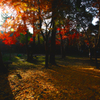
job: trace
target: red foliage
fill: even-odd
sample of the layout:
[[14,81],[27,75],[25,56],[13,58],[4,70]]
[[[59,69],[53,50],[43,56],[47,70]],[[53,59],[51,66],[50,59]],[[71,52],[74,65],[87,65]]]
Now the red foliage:
[[84,40],[84,41],[89,47],[89,41],[88,40]]
[[30,38],[30,42],[34,41],[33,40],[33,38]]
[[85,43],[89,46],[89,42]]
[[[7,45],[11,45],[16,43],[17,42],[16,38],[20,36],[20,32],[16,32],[12,33],[13,32],[10,32],[6,33],[2,33],[4,34],[0,33],[0,39],[4,41],[1,41]],[[27,32],[23,32],[24,36],[26,33]]]
[[24,32],[23,32],[24,35],[28,33]]
[[61,29],[62,28],[57,28],[57,32],[58,31],[60,32],[56,34],[59,35],[59,38],[57,38],[56,43],[56,45],[60,45],[61,43],[60,42],[61,38],[60,35],[62,35],[62,38],[63,40],[69,37],[64,34],[68,32],[69,32],[69,27],[71,26],[67,25],[69,26],[65,26],[65,28]]
[[[66,35],[62,36],[62,39],[64,39],[68,38],[68,36],[64,36]],[[61,40],[61,38],[57,38],[60,40]]]
[[19,37],[20,35],[21,34],[17,32],[13,33],[17,36],[15,37]]
[[24,46],[24,44],[22,43],[20,43],[20,46]]
[[[62,40],[66,39],[67,37],[69,41],[69,45],[77,44],[75,43],[78,42],[78,39],[83,36],[83,35],[79,33],[74,29],[71,31],[75,33],[71,34],[67,34],[67,36],[64,34],[69,32],[69,27],[71,26],[67,25],[64,29],[58,28],[56,29],[60,32],[56,34],[59,35],[59,38],[57,38],[59,41],[56,41],[56,44],[59,45],[60,44],[59,40],[60,42],[61,38],[60,35],[62,35]],[[74,40],[76,41],[73,41]]]
[[75,32],[74,34],[70,35],[72,38],[73,40],[76,36]]
[[7,45],[11,45],[16,43],[17,41],[17,40],[11,37],[8,37],[1,42],[3,42]]
[[61,29],[62,28],[57,28],[57,31],[60,31]]
[[81,37],[84,35],[80,34],[80,38]]
[[56,45],[60,45],[61,44],[60,41],[56,40]]
[[62,39],[66,39],[68,37],[66,36],[62,36]]

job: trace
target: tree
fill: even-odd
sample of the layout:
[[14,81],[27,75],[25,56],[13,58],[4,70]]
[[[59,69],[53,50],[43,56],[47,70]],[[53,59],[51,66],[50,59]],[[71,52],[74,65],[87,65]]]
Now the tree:
[[66,26],[63,26],[62,24],[61,28],[57,28],[57,31],[60,31],[56,34],[58,35],[57,42],[59,40],[60,41],[61,49],[62,58],[65,58],[66,54],[65,53],[65,45],[64,40],[69,37],[65,35],[69,32],[69,29],[70,27],[68,23],[66,23]]
[[[11,17],[12,18],[7,18],[7,19],[3,25],[6,29],[9,28],[14,30],[13,33],[10,29],[8,32],[6,31],[5,32],[3,36],[1,33],[1,37],[5,43],[14,43],[16,42],[16,37],[18,37],[20,33],[26,34],[26,40],[27,51],[28,49],[28,39],[27,41],[28,35],[27,33],[28,25],[31,25],[33,28],[34,33],[33,36],[36,36],[36,34],[41,34],[42,35],[45,42],[46,49],[44,50],[46,51],[45,66],[47,69],[48,65],[48,47],[49,43],[48,42],[50,36],[51,38],[50,57],[50,63],[52,64],[56,64],[55,59],[55,48],[57,28],[62,26],[65,27],[66,25],[66,23],[64,21],[67,19],[69,19],[69,23],[74,24],[70,26],[70,31],[74,29],[78,31],[76,32],[79,33],[80,31],[80,29],[84,31],[88,39],[88,41],[90,41],[89,36],[87,33],[87,30],[90,24],[95,13],[93,12],[91,13],[92,9],[93,11],[95,10],[91,8],[91,9],[88,7],[92,7],[91,3],[93,2],[91,1],[95,2],[95,0],[88,0],[88,2],[85,0],[75,0],[77,1],[69,0],[70,1],[64,0],[26,0],[6,0],[8,1],[3,0],[3,3],[9,2],[9,6],[13,8],[12,9],[16,11],[16,15]],[[62,53],[64,52],[63,43],[63,37],[61,33],[60,36],[62,49]],[[42,28],[43,22],[45,26],[45,29]],[[64,23],[60,24],[62,23],[57,24],[57,22],[59,22],[61,21]],[[47,22],[48,18],[51,21]],[[39,42],[39,35],[38,36],[38,44]],[[73,34],[73,38],[75,35],[76,34]],[[11,33],[13,35],[10,37]],[[39,26],[38,28],[37,30],[37,26]],[[70,42],[70,37],[69,40]],[[29,55],[28,53],[27,55]],[[5,37],[7,38],[4,38]],[[9,42],[8,41],[9,39]]]
[[[5,18],[5,20],[2,26],[3,28],[4,26],[5,30],[3,30],[3,33],[4,34],[0,33],[0,39],[4,41],[1,42],[3,42],[7,45],[15,44],[17,41],[17,37],[21,36],[20,35],[20,33],[24,34],[25,36],[27,29],[26,23],[30,22],[29,23],[33,22],[33,17],[32,19],[31,16],[29,20],[27,20],[28,18],[28,12],[32,11],[31,12],[38,10],[32,6],[30,7],[29,5],[29,8],[25,2],[22,2],[19,0],[21,2],[15,1],[14,2],[10,0],[11,1],[7,0],[8,1],[3,1],[2,3],[2,8],[5,8],[3,7],[8,6],[9,9],[11,9],[11,11],[6,9],[2,9],[4,14],[8,13],[8,14],[10,13],[11,14],[12,11],[16,13],[12,13],[13,14]],[[2,55],[0,53],[0,65],[2,65],[1,68],[1,70],[4,66],[2,59]],[[25,13],[26,9],[28,11],[27,14]],[[32,18],[33,16],[33,14],[30,14],[29,16],[32,15]],[[7,2],[11,2],[10,4]],[[4,6],[3,4],[4,2],[5,4]],[[23,23],[24,21],[24,25]],[[13,15],[14,14],[16,15]]]
[[56,32],[56,27],[57,29],[56,23],[57,19],[58,21],[61,20],[65,19],[66,15],[65,17],[66,11],[68,13],[69,8],[71,7],[67,5],[70,5],[70,2],[69,1],[61,0],[63,1],[57,0],[53,0],[52,3],[52,28],[53,28],[51,36],[51,47],[50,60],[51,65],[52,64],[56,64],[55,59],[55,44]]
[[[70,13],[69,15],[71,19],[77,22],[78,23],[76,24],[81,26],[81,30],[84,32],[89,44],[89,54],[92,54],[91,53],[92,50],[91,45],[91,40],[90,36],[91,38],[91,33],[89,27],[89,25],[91,25],[93,18],[94,17],[100,15],[98,14],[99,10],[98,7],[99,9],[100,2],[97,0],[87,0],[89,1],[85,0],[76,0],[76,2],[73,2],[73,6],[74,4],[73,8],[72,6],[73,10],[71,10],[72,16]],[[98,41],[99,39],[99,33],[98,35],[98,40],[95,41]],[[97,42],[94,43],[99,44]],[[90,59],[91,59],[91,55],[90,55]],[[96,60],[96,57],[95,58]],[[97,63],[97,60],[96,61]]]
[[[14,34],[13,35],[15,37],[15,40],[16,40],[16,36],[20,36],[20,33],[26,34],[26,47],[27,47],[27,51],[28,51],[27,53],[27,59],[29,59],[29,49],[28,49],[28,40],[27,39],[28,38],[28,34],[27,33],[29,33],[27,32],[27,23],[31,25],[34,25],[34,23],[37,23],[38,20],[40,20],[40,26],[39,27],[40,27],[40,29],[36,30],[36,33],[34,29],[34,36],[39,33],[40,31],[45,41],[46,41],[46,46],[48,46],[48,37],[50,33],[50,31],[49,34],[47,35],[48,31],[47,31],[47,27],[46,27],[46,35],[45,36],[41,28],[42,23],[41,22],[43,20],[42,18],[45,16],[43,13],[45,13],[47,11],[48,6],[49,5],[48,2],[44,0],[45,2],[43,2],[43,0],[42,1],[40,1],[41,2],[41,5],[39,4],[40,3],[34,0],[34,1],[28,1],[28,0],[27,1],[24,1],[24,0],[15,1],[13,0],[11,1],[11,5],[10,6],[13,6],[16,11],[16,12],[17,13],[14,19],[12,19],[14,22],[12,25],[11,24],[10,25],[8,23],[4,23],[3,26],[4,27],[8,25],[9,28],[9,26],[11,27],[14,28]],[[6,43],[7,41],[5,37],[4,42]],[[42,4],[45,3],[47,6],[46,7]],[[48,61],[46,61],[46,66],[49,66],[47,64]],[[10,37],[8,36],[8,33],[6,34],[6,37]],[[40,12],[40,9],[42,8],[41,12]],[[46,26],[48,25],[45,22]],[[38,9],[38,5],[39,5],[39,9]],[[33,14],[35,10],[35,14]],[[39,13],[38,13],[38,10],[39,10]],[[9,34],[10,34],[10,31],[9,31]],[[47,57],[46,57],[46,60],[47,60]],[[42,13],[42,11],[44,12]],[[42,13],[42,15],[40,13]],[[35,27],[33,26],[33,27]],[[23,30],[23,29],[25,29]],[[16,35],[16,34],[18,34]],[[46,47],[46,48],[48,48]],[[46,51],[47,52],[47,50]],[[47,4],[48,4],[48,5]],[[30,17],[29,17],[30,16]],[[42,16],[43,16],[43,17]],[[8,39],[9,40],[9,39]],[[47,53],[46,54],[47,54]]]

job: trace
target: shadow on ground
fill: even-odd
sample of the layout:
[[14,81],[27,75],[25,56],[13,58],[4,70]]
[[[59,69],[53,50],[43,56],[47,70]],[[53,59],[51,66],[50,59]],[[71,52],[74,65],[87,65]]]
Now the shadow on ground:
[[[61,64],[61,62],[63,62],[62,65],[64,65],[71,66],[69,65],[78,67],[85,66],[83,67],[87,66],[85,67],[91,67],[96,68],[95,58],[92,58],[91,62],[90,59],[87,57],[81,57],[71,56],[67,56],[65,59],[57,58],[57,61],[56,59],[57,64]],[[100,59],[98,59],[98,65],[100,69]]]
[[9,83],[8,79],[8,75],[6,74],[0,73],[0,100],[15,100],[10,86]]
[[[38,58],[37,56],[37,61],[36,63],[32,62],[28,62],[24,59],[19,57],[18,60],[18,62],[13,62],[12,65],[9,66],[9,71],[13,72],[13,74],[9,74],[9,83],[7,84],[11,83],[11,87],[17,99],[18,97],[19,99],[17,100],[21,100],[20,98],[24,98],[23,100],[28,98],[32,98],[28,100],[34,100],[38,99],[43,100],[99,100],[100,98],[100,74],[99,70],[94,70],[95,66],[94,65],[90,63],[88,58],[76,57],[72,57],[68,56],[64,59],[63,60],[58,57],[56,59],[57,65],[49,65],[49,68],[47,69],[43,68],[45,69],[41,68],[44,67],[44,56],[39,56]],[[18,79],[16,73],[19,73],[22,77],[22,79]],[[8,85],[10,92],[8,92],[12,94],[9,85]],[[2,78],[1,80],[3,80]],[[6,100],[5,98],[4,100]],[[8,98],[7,100],[9,100]]]

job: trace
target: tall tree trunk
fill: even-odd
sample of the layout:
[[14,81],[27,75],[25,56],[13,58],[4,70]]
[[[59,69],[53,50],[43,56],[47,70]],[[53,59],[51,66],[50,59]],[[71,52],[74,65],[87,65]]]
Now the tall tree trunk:
[[45,55],[46,53],[45,58],[45,68],[48,68],[48,58],[49,54],[48,49],[48,39],[46,39],[45,50]]
[[[31,45],[31,52],[30,59],[33,60],[33,54],[37,53],[36,52],[36,51],[35,47],[36,49],[35,45],[36,47],[35,42],[35,35],[33,38],[33,43]],[[33,33],[34,33],[34,32],[33,31]]]
[[97,44],[97,39],[95,37],[95,60],[96,68],[98,69],[99,68],[98,64],[97,55],[97,46],[96,42]]
[[49,54],[48,47],[48,40],[49,34],[48,36],[49,33],[47,31],[47,23],[46,26],[46,34],[45,47],[45,54],[46,52],[45,59],[45,68],[48,68],[48,58]]
[[52,7],[52,11],[53,9],[52,14],[52,28],[53,28],[51,36],[51,46],[50,59],[50,63],[52,64],[56,64],[55,59],[55,46],[57,45],[55,45],[56,31],[55,22],[56,18],[55,14],[56,10],[55,11],[57,0],[53,0]]
[[90,45],[89,47],[89,56],[91,62],[92,60],[92,53]]
[[36,48],[35,50],[36,46],[35,48],[36,44],[35,41],[35,37],[33,37],[33,47],[32,45],[33,49],[33,54],[37,53],[36,52]]
[[[40,34],[38,34],[38,53],[40,53]],[[41,28],[41,27],[40,26],[40,28]]]
[[[99,25],[98,36],[96,40],[95,38],[95,58],[96,68],[99,69],[97,57],[97,49],[100,44],[100,16],[99,18]],[[100,15],[100,8],[99,10],[99,17]],[[100,2],[99,4],[99,9],[100,7]],[[98,0],[98,1],[99,1],[100,0]]]
[[88,48],[89,52],[89,56],[91,62],[92,58],[91,46],[90,38],[89,38],[88,34],[86,34],[89,44],[89,50]]
[[53,28],[51,39],[51,45],[50,58],[50,63],[52,64],[56,64],[55,59],[55,42],[56,32]]
[[98,69],[99,68],[98,65],[97,54],[96,50],[97,51],[95,46],[95,60],[96,68]]
[[7,73],[8,71],[8,70],[4,65],[2,57],[1,48],[0,49],[0,73]]
[[4,66],[2,58],[1,49],[0,51],[0,70],[2,70]]
[[62,38],[62,34],[60,34],[61,40],[61,52],[62,58],[65,58],[65,53],[64,44]]
[[[48,54],[49,56],[48,51],[48,40],[47,29],[47,25],[46,28],[46,39],[42,31],[41,29],[41,34],[42,35],[45,42],[45,55],[46,53],[45,58],[45,68],[48,68]],[[38,0],[39,9],[38,7],[39,11],[39,28],[40,30],[42,25],[41,15],[40,6],[40,1]],[[40,38],[38,34],[38,47],[40,44]]]
[[27,58],[28,62],[30,60],[29,53],[28,41],[28,33],[27,31],[26,38],[26,48]]
[[[100,2],[99,4],[99,26],[98,37],[98,44],[100,41]],[[98,1],[100,0],[96,0]]]
[[[40,5],[40,1],[38,0],[38,4],[39,16],[39,29],[41,29],[42,23],[41,16]],[[40,34],[38,34],[38,53],[40,53],[40,49],[39,51],[40,47]]]
[[11,46],[9,46],[9,60],[11,60],[11,54],[12,50]]

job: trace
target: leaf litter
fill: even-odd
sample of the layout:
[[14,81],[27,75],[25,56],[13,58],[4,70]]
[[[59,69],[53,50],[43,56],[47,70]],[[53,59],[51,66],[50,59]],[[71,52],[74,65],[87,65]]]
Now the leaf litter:
[[[7,84],[4,78],[6,78],[6,75],[0,76],[1,80],[3,80],[0,84],[1,86],[3,85],[4,87],[3,87],[0,89],[4,88],[6,89],[7,95],[4,97],[5,92],[0,91],[0,98],[3,98],[0,100],[6,100],[5,98],[11,98],[10,95],[10,93],[12,93],[14,97],[14,99],[6,99],[9,100],[100,100],[100,75],[99,70],[96,72],[95,72],[91,70],[84,70],[83,67],[76,68],[76,64],[74,68],[74,65],[63,65],[63,61],[61,66],[61,64],[59,64],[60,67],[52,65],[50,65],[48,69],[46,69],[40,68],[40,64],[38,69],[38,67],[37,67],[33,69],[29,69],[23,70],[19,68],[14,72],[13,70],[11,74],[10,72],[8,76],[8,81],[10,88],[11,89],[7,89],[4,84]],[[18,78],[17,73],[22,77],[22,79]],[[8,90],[12,89],[11,90],[11,91]],[[97,76],[99,77],[94,77]]]

